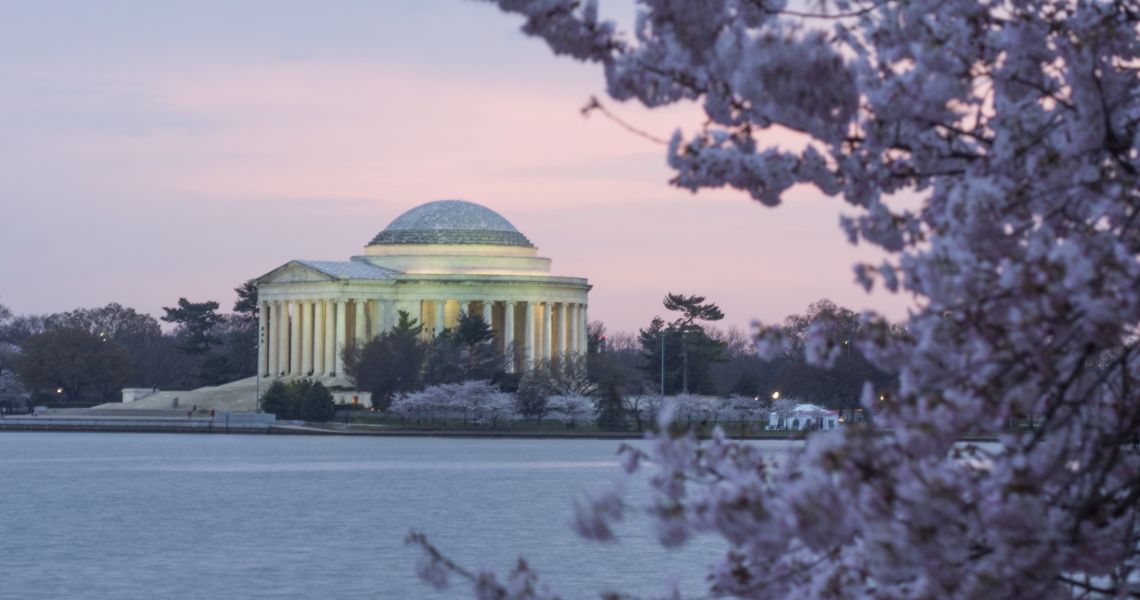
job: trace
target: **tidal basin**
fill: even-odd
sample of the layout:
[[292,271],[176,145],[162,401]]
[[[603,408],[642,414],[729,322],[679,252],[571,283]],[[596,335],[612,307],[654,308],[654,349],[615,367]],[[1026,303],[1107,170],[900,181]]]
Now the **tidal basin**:
[[[455,598],[471,595],[461,582],[437,593],[414,576],[419,550],[402,543],[409,528],[422,530],[453,559],[469,568],[490,567],[504,576],[521,553],[564,598],[594,598],[609,588],[644,595],[665,593],[663,583],[676,578],[687,595],[702,595],[707,567],[723,549],[722,542],[701,538],[679,550],[664,550],[657,544],[648,518],[634,515],[621,529],[618,545],[585,541],[572,532],[573,497],[605,486],[620,475],[615,455],[619,441],[548,439],[543,440],[317,437],[299,436],[5,432],[0,434],[0,542],[3,551],[2,599],[73,598]],[[649,497],[643,480],[633,482],[628,498],[643,505]],[[786,443],[770,442],[773,453],[785,450]]]

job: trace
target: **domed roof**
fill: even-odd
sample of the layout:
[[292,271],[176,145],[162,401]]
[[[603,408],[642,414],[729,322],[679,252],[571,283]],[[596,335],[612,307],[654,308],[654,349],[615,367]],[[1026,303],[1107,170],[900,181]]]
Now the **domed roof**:
[[529,240],[503,217],[494,211],[476,203],[460,200],[439,200],[412,208],[395,219],[371,240],[370,245],[431,244],[465,244],[534,247]]

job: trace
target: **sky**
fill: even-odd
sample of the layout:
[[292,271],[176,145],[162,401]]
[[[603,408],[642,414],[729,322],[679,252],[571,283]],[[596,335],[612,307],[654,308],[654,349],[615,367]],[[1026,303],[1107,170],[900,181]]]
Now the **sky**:
[[[105,0],[98,2],[0,0],[0,248],[0,302],[17,314],[46,313],[118,303],[158,316],[181,297],[233,305],[233,288],[292,259],[347,260],[400,213],[433,199],[460,198],[483,204],[505,216],[553,261],[554,274],[590,279],[590,320],[602,320],[610,331],[634,331],[664,311],[660,302],[667,292],[704,295],[725,311],[723,324],[747,329],[752,321],[777,322],[821,298],[902,318],[911,298],[880,292],[868,294],[853,282],[852,264],[882,257],[869,248],[849,246],[837,222],[850,207],[811,188],[795,188],[779,208],[762,207],[741,193],[723,190],[694,193],[670,187],[664,147],[634,135],[598,114],[585,118],[579,112],[592,95],[605,99],[601,69],[553,56],[542,42],[517,31],[522,20],[485,3],[459,0],[193,1]],[[690,105],[657,110],[607,101],[607,106],[623,119],[659,137],[700,126],[700,112]],[[630,2],[602,3],[603,10],[627,23],[633,13]]]

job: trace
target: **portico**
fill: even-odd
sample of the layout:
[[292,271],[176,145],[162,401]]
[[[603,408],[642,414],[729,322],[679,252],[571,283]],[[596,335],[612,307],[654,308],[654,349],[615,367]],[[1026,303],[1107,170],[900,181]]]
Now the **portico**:
[[424,326],[424,336],[433,336],[457,324],[461,313],[481,315],[495,333],[495,344],[510,357],[511,370],[528,369],[535,361],[586,353],[587,296],[590,286],[585,278],[552,276],[550,259],[537,256],[537,249],[503,217],[481,205],[457,200],[443,200],[419,206],[398,217],[365,247],[365,254],[343,262],[292,260],[258,279],[262,339],[258,373],[265,377],[333,377],[343,374],[342,348],[378,336],[396,323],[398,311],[405,311]]

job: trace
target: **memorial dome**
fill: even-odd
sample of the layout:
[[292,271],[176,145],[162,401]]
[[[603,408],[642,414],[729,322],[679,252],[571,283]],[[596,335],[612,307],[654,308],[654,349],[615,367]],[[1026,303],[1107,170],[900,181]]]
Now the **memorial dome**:
[[403,213],[373,238],[369,245],[404,245],[413,244],[436,245],[483,245],[534,248],[533,244],[506,219],[493,210],[472,202],[461,200],[439,200],[418,206]]

